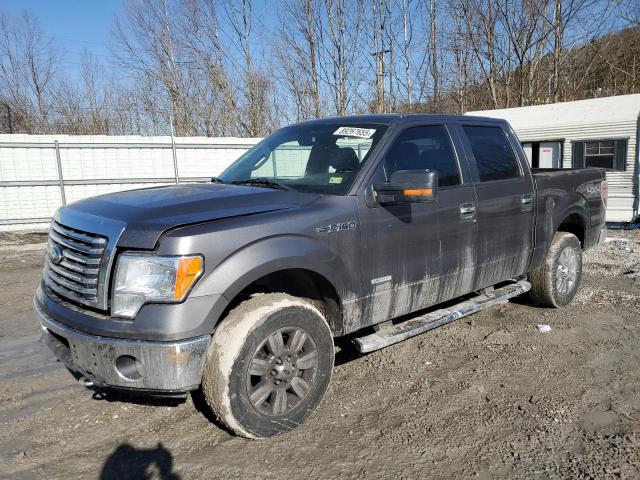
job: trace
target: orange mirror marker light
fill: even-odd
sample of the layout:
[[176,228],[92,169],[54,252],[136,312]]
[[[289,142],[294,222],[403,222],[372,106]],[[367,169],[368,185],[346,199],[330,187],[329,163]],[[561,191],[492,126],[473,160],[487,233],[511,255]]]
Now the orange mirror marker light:
[[433,189],[405,189],[403,193],[404,193],[405,196],[428,196],[433,194]]

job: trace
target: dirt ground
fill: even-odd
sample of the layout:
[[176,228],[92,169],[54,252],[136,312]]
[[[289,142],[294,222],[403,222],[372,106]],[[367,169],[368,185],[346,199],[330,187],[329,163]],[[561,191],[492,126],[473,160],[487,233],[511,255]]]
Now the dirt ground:
[[[640,478],[640,231],[609,233],[614,240],[587,253],[582,288],[571,306],[558,310],[537,308],[522,300],[499,306],[389,348],[362,357],[345,348],[338,356],[333,380],[324,401],[309,421],[296,431],[272,439],[251,441],[232,436],[211,422],[200,411],[200,397],[178,401],[154,400],[92,391],[79,386],[39,341],[38,324],[31,303],[43,260],[43,235],[0,235],[0,477],[7,478],[251,478],[286,478],[290,479],[343,478]],[[539,333],[537,324],[550,324],[552,332]]]

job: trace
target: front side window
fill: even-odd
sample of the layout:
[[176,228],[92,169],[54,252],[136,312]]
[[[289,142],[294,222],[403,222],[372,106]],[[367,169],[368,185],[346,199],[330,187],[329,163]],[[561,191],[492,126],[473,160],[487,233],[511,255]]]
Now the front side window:
[[516,157],[507,137],[504,132],[500,127],[479,126],[472,126],[468,125],[463,127],[467,137],[468,137],[476,163],[480,180],[482,182],[516,178],[520,177],[520,171]]
[[337,123],[301,124],[284,128],[269,136],[248,151],[222,173],[218,179],[226,183],[240,183],[253,180],[267,180],[297,191],[339,195],[346,195],[370,153],[384,134],[388,126],[384,124],[343,124]]
[[386,156],[386,168],[389,176],[396,170],[428,170],[437,171],[439,187],[453,186],[461,183],[458,164],[449,135],[445,127],[441,125],[433,125],[408,128],[399,135]]

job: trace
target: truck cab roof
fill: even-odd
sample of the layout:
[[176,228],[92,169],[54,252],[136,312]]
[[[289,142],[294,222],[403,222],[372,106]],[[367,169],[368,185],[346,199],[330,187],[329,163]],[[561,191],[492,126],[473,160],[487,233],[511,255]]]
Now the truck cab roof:
[[506,120],[488,117],[461,115],[451,115],[418,113],[387,113],[385,114],[367,114],[325,117],[320,119],[307,120],[299,123],[308,124],[319,124],[334,123],[337,121],[347,124],[358,123],[373,123],[389,125],[401,122],[410,121],[439,121],[443,122],[462,121],[479,121],[491,123],[504,123]]

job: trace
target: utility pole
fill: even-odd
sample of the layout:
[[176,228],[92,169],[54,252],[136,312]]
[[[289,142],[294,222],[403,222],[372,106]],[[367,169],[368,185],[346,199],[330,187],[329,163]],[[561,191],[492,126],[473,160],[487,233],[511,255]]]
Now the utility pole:
[[179,182],[179,176],[177,155],[177,151],[175,139],[174,119],[173,110],[174,112],[172,100],[170,98],[170,110],[169,114],[170,126],[171,144],[173,164],[174,168],[174,173],[175,183],[178,184]]
[[390,53],[391,49],[383,49],[375,52],[371,52],[371,56],[376,57],[376,62],[377,66],[376,71],[376,113],[383,113],[385,110],[385,93],[384,89],[385,75],[384,66],[385,68],[384,55]]
[[170,80],[172,88],[168,88],[169,104],[169,116],[170,126],[171,144],[175,183],[179,184],[179,175],[174,124],[174,97],[176,73],[175,72],[175,63],[172,38],[170,29],[168,8],[166,0],[162,1],[164,16],[164,21],[163,25],[168,41],[168,52],[170,68]]

